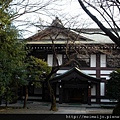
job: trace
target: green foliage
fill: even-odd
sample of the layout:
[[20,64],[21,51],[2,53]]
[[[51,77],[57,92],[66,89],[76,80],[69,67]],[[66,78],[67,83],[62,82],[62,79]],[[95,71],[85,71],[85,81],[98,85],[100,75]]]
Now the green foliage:
[[25,78],[26,78],[24,71],[26,69],[26,65],[24,62],[24,61],[26,54],[25,47],[24,43],[20,42],[18,39],[19,35],[18,31],[12,23],[10,17],[11,19],[11,12],[9,9],[9,3],[12,1],[10,0],[4,0],[0,2],[0,96],[4,96],[6,100],[7,101],[11,101],[13,97],[13,92],[16,92],[12,90],[14,89],[12,88],[18,88],[18,86],[20,86],[24,84],[26,84]]
[[37,58],[31,57],[28,58],[25,63],[26,55],[25,44],[22,42],[18,40],[19,36],[19,32],[16,28],[12,23],[12,18],[14,15],[14,11],[12,11],[9,5],[12,0],[4,0],[0,1],[0,97],[3,95],[7,103],[8,102],[14,100],[12,99],[17,97],[17,91],[18,87],[25,85],[28,85],[29,81],[30,82],[36,85],[37,87],[41,85],[40,82],[35,82],[44,80],[51,70],[50,66],[49,68],[47,64],[47,63]]
[[0,29],[3,29],[3,31],[6,26],[11,24],[11,19],[10,18],[12,17],[12,13],[13,13],[10,8],[9,5],[11,1],[12,3],[12,0],[1,0],[0,3]]
[[120,97],[120,69],[113,71],[110,75],[110,79],[108,80],[107,87],[107,94],[110,99],[113,99],[118,100]]
[[44,81],[44,80],[49,73],[50,73],[51,69],[51,67],[49,67],[47,63],[40,59],[36,58],[32,56],[30,56],[29,58],[28,56],[27,62],[28,66],[27,67],[27,73],[28,71],[27,77],[28,75],[27,80],[33,84],[37,87],[40,87],[41,86],[40,81]]
[[[18,36],[17,31],[13,26],[6,26],[8,27],[4,29],[4,32],[0,33],[0,62],[0,80],[2,85],[1,85],[3,89],[1,89],[1,93],[3,93],[7,90],[5,90],[6,86],[10,85],[12,83],[16,83],[12,81],[16,81],[13,79],[18,79],[15,77],[19,76],[17,77],[23,78],[18,75],[25,69],[25,65],[24,60],[26,52],[24,49],[24,44],[18,41],[17,36]],[[18,82],[17,84],[19,84]]]

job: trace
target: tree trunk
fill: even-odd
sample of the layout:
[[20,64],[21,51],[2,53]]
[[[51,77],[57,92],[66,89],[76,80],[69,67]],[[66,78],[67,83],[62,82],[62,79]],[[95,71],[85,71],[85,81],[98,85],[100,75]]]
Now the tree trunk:
[[25,86],[25,93],[24,104],[23,108],[26,108],[27,106],[28,93],[28,86]]
[[6,100],[5,101],[5,106],[7,109],[8,103],[8,88],[5,90],[7,90],[5,94],[6,99],[5,97]]
[[55,111],[57,111],[58,110],[56,105],[56,101],[53,89],[52,89],[49,79],[50,81],[51,76],[55,73],[56,73],[56,71],[60,68],[52,68],[52,70],[48,76],[46,77],[45,82],[47,86],[49,93],[51,102],[51,106],[50,110]]
[[120,115],[120,100],[119,98],[118,103],[114,109],[113,108],[113,113],[111,114],[116,115]]
[[0,106],[2,103],[2,96],[0,96]]
[[55,111],[57,111],[58,110],[56,105],[56,101],[53,89],[50,84],[48,80],[48,84],[47,82],[48,85],[49,93],[50,94],[51,106],[50,110]]
[[58,110],[56,104],[56,100],[54,94],[51,96],[52,101],[51,99],[51,106],[50,110],[55,111],[57,111]]
[[6,100],[5,105],[6,109],[8,105],[8,101]]

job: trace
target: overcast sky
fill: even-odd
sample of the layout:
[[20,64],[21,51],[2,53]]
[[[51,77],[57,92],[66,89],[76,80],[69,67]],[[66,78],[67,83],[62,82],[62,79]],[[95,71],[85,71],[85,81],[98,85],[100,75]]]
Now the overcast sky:
[[[30,24],[26,26],[26,22],[24,21],[31,21],[31,23],[33,23],[37,25],[50,25],[52,21],[53,20],[54,20],[56,16],[59,17],[59,18],[63,23],[65,27],[76,28],[85,28],[89,27],[96,28],[97,26],[86,14],[81,8],[78,2],[78,0],[56,0],[56,6],[55,4],[53,5],[48,6],[47,9],[51,9],[49,11],[44,14],[46,15],[42,15],[44,12],[41,11],[42,14],[39,13],[35,14],[32,13],[24,15],[17,19],[18,20],[22,20],[23,22],[20,21],[20,22],[17,21],[16,25],[23,25],[18,27],[18,28],[22,30],[27,30],[29,31],[25,32],[24,37],[26,37],[30,36],[34,34],[40,29],[43,27],[38,28],[33,26]],[[46,1],[50,1],[48,0],[44,0],[44,2]],[[34,0],[36,1],[38,0]]]

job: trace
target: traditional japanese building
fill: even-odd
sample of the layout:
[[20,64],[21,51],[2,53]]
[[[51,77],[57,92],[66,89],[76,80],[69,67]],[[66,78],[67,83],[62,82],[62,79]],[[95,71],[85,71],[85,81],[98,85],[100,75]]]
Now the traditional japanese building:
[[[109,74],[114,70],[117,68],[120,68],[120,55],[117,53],[120,53],[120,48],[113,43],[107,36],[104,36],[100,34],[94,34],[100,32],[102,32],[98,29],[85,29],[73,30],[65,28],[60,20],[56,17],[56,19],[52,22],[51,26],[49,26],[43,30],[40,31],[27,39],[27,45],[28,47],[31,51],[29,55],[32,55],[38,58],[45,60],[48,64],[50,66],[62,66],[57,72],[53,78],[50,81],[55,93],[56,99],[59,103],[69,102],[86,103],[90,104],[93,103],[97,103],[110,102],[108,98],[107,100],[106,93],[106,82],[109,78]],[[34,98],[38,100],[49,101],[48,91],[47,90],[45,85],[44,83],[42,88],[36,88],[33,86],[29,86],[29,95],[30,95],[29,99],[34,99]]]

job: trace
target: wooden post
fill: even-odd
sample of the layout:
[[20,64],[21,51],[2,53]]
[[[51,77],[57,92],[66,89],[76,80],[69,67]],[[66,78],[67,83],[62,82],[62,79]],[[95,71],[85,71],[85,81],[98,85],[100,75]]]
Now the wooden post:
[[59,87],[59,104],[62,104],[62,99],[63,89],[61,84]]
[[88,105],[91,105],[91,87],[92,86],[88,85]]
[[45,91],[44,92],[45,87],[45,83],[42,83],[42,101],[46,100],[44,99]]
[[96,103],[99,104],[100,104],[100,83],[97,83],[96,88]]

